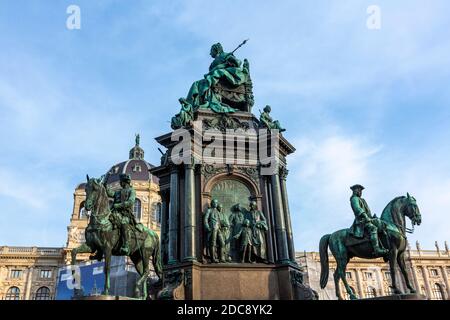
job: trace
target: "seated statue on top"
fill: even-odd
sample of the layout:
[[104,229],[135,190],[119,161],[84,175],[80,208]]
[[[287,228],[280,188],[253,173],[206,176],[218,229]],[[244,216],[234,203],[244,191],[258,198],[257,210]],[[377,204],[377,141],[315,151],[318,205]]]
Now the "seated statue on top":
[[245,111],[249,112],[253,102],[252,87],[249,72],[249,62],[245,59],[242,68],[241,63],[234,55],[233,52],[229,53],[224,52],[221,43],[217,43],[211,46],[210,54],[214,59],[209,68],[209,72],[205,74],[203,79],[193,82],[186,99],[193,107],[194,111],[201,109],[210,109],[217,113],[231,113],[237,110]]
[[261,113],[260,118],[261,126],[270,129],[275,129],[280,131],[278,132],[283,132],[287,130],[283,128],[282,128],[278,120],[273,120],[271,116],[270,117],[271,108],[268,104],[263,110],[264,112]]
[[194,119],[194,110],[192,105],[184,98],[180,98],[179,101],[181,105],[181,109],[179,113],[172,117],[171,124],[172,129],[176,129],[188,126]]

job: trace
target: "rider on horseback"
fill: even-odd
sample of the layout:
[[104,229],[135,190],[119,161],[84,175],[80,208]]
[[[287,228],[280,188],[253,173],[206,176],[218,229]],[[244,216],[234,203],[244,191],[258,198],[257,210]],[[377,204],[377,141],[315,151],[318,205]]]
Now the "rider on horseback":
[[108,187],[106,187],[108,197],[114,198],[111,210],[112,212],[114,223],[117,224],[121,231],[122,246],[120,250],[122,254],[127,255],[130,253],[129,240],[131,237],[132,228],[137,226],[138,224],[135,219],[133,212],[136,195],[134,188],[131,185],[131,177],[127,174],[120,174],[120,184],[122,189],[114,192]]
[[364,238],[364,230],[368,231],[370,235],[370,241],[372,245],[374,250],[373,255],[378,256],[384,256],[389,251],[379,246],[378,229],[382,227],[378,218],[373,217],[366,201],[361,197],[364,187],[358,184],[350,188],[353,192],[350,201],[352,209],[355,215],[355,219],[353,224],[350,229],[350,234],[357,238]]

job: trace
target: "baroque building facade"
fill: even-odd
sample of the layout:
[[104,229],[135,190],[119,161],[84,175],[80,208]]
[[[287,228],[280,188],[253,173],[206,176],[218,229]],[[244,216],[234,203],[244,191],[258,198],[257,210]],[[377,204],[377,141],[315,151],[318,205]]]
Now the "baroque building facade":
[[[89,214],[84,207],[85,196],[84,183],[80,183],[75,189],[73,196],[73,207],[67,231],[67,238],[66,247],[60,248],[18,247],[0,246],[0,300],[48,300],[55,299],[58,271],[62,267],[70,264],[70,251],[84,242],[84,231],[88,224]],[[136,199],[134,211],[137,220],[158,233],[160,233],[161,212],[161,202],[159,192],[158,179],[148,171],[154,166],[144,160],[144,151],[139,145],[139,139],[136,139],[136,144],[130,151],[128,160],[113,165],[106,174],[108,187],[116,191],[119,187],[119,175],[125,173],[131,175],[131,182],[136,191]],[[77,255],[77,260],[87,260],[89,255]]]
[[[423,295],[428,299],[433,300],[450,300],[450,288],[449,284],[450,272],[450,254],[447,242],[445,242],[444,250],[440,249],[438,243],[435,244],[437,250],[422,250],[419,243],[417,241],[415,251],[408,247],[406,262],[409,275],[413,285],[417,292]],[[371,298],[379,296],[384,296],[392,294],[390,286],[391,281],[391,277],[388,264],[381,259],[368,259],[354,258],[347,264],[346,277],[353,291],[357,294],[359,298]],[[306,283],[318,292],[320,300],[332,300],[336,299],[333,277],[333,273],[336,267],[336,263],[333,256],[329,254],[330,272],[328,283],[325,289],[320,289],[320,257],[318,252],[297,253],[296,260],[303,268]],[[398,268],[396,268],[396,275],[402,291],[406,293],[406,285],[403,278],[400,274]],[[340,290],[342,295],[348,299],[347,295],[342,283],[340,282]]]

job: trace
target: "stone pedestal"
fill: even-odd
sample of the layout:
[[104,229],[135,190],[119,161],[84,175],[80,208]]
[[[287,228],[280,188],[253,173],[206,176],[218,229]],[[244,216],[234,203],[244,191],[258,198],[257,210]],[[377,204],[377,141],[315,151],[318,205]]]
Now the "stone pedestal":
[[[300,299],[296,275],[300,272],[297,266],[291,265],[236,263],[230,263],[204,264],[196,262],[189,262],[173,266],[167,266],[166,272],[177,278],[176,282],[177,286],[172,286],[174,294],[170,299],[205,300],[289,300]],[[170,298],[168,296],[159,298]]]

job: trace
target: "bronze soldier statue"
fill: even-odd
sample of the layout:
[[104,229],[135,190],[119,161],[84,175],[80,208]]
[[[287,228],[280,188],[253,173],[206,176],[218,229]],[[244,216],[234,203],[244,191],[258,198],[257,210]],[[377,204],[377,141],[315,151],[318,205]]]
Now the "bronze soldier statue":
[[254,247],[254,253],[259,259],[263,260],[267,260],[266,232],[268,231],[268,228],[265,216],[262,212],[258,210],[257,206],[257,202],[251,199],[249,206],[249,210],[247,211],[245,216],[249,221],[253,231],[253,237],[252,244]]
[[225,250],[225,241],[222,236],[221,230],[221,215],[219,209],[219,203],[217,199],[213,199],[210,206],[207,210],[204,217],[204,227],[207,232],[207,243],[210,257],[214,263],[221,262],[226,262],[224,248]]
[[364,231],[367,230],[370,236],[370,240],[373,248],[373,256],[383,256],[389,251],[379,246],[378,230],[381,226],[380,221],[375,217],[373,217],[366,201],[362,197],[362,190],[364,190],[364,187],[358,184],[356,184],[350,188],[353,192],[353,193],[350,199],[351,207],[355,215],[355,219],[353,224],[350,229],[350,233],[357,238],[364,238]]
[[138,227],[138,224],[135,219],[133,212],[135,202],[136,194],[134,189],[131,185],[131,177],[127,174],[120,174],[120,184],[122,189],[114,192],[108,186],[106,190],[109,197],[113,198],[112,210],[113,219],[114,223],[120,228],[121,234],[122,246],[120,250],[123,255],[128,255],[130,251],[129,241],[131,237],[131,234],[134,228]]

